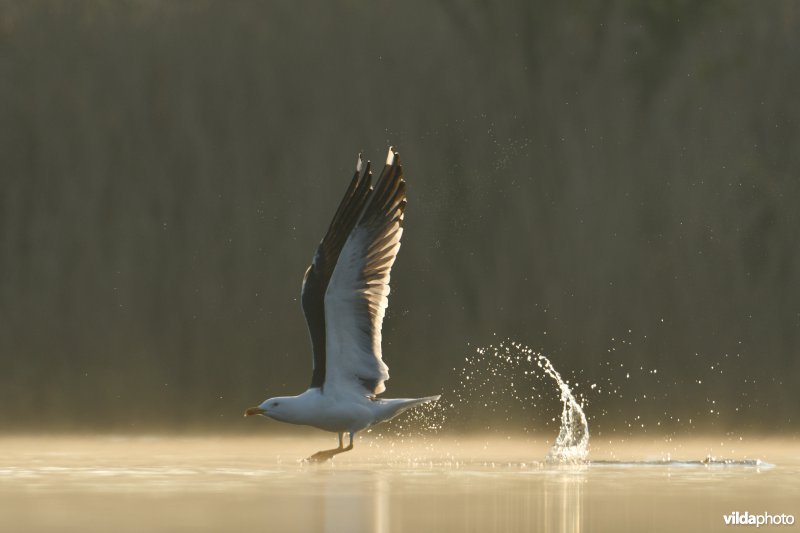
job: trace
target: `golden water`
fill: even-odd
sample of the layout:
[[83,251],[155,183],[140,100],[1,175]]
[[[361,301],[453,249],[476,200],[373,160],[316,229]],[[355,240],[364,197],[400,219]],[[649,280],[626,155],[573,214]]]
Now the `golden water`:
[[[544,462],[551,443],[523,437],[450,437],[422,442],[358,439],[355,450],[322,465],[306,465],[297,460],[336,441],[323,433],[311,431],[294,436],[232,437],[0,437],[0,531],[138,532],[143,531],[409,531],[420,532],[477,531],[724,531],[723,515],[734,511],[800,515],[800,442],[795,439],[707,439],[592,442],[588,465],[557,466]],[[730,464],[701,462],[709,456],[740,461]],[[798,524],[771,529],[796,530]]]

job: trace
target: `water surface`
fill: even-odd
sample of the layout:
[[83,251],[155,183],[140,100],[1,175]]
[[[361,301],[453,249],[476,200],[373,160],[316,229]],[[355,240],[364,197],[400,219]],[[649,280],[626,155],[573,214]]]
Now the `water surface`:
[[[297,460],[335,442],[320,432],[298,437],[210,437],[174,438],[152,437],[0,437],[0,531],[427,531],[724,531],[723,515],[736,511],[800,514],[800,463],[797,439],[714,439],[593,442],[587,465],[557,465],[544,462],[550,443],[523,437],[452,437],[419,442],[364,438],[357,441],[355,450],[323,465],[308,465]],[[773,529],[794,530],[798,525]]]

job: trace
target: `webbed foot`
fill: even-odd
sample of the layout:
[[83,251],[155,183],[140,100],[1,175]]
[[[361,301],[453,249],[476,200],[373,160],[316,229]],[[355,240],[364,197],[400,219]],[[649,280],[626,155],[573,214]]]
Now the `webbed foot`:
[[304,462],[313,463],[321,463],[327,461],[331,459],[336,455],[349,451],[353,449],[353,445],[351,444],[347,447],[342,447],[326,450],[319,451],[304,460]]

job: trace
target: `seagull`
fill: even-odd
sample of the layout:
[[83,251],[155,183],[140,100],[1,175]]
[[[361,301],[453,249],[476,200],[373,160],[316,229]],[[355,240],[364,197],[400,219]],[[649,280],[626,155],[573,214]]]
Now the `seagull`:
[[[311,426],[338,434],[339,447],[318,452],[305,460],[320,463],[352,449],[354,433],[393,418],[412,407],[438,400],[440,395],[421,398],[379,399],[378,395],[385,391],[385,381],[389,379],[388,368],[382,359],[381,329],[390,290],[390,272],[400,246],[406,198],[406,188],[399,154],[390,146],[384,168],[376,184],[372,186],[371,163],[367,162],[362,173],[362,160],[359,154],[354,175],[324,237],[318,246],[302,282],[301,301],[310,335],[313,355],[313,371],[309,388],[301,395],[269,398],[256,407],[247,408],[244,417],[259,415],[287,423]],[[349,433],[349,446],[343,447],[343,433]]]

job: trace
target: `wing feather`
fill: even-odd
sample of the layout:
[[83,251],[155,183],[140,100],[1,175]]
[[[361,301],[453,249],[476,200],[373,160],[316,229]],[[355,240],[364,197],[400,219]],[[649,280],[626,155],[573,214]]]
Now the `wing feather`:
[[385,391],[384,382],[389,379],[388,368],[382,359],[381,330],[390,291],[390,271],[399,250],[406,199],[406,187],[398,153],[392,152],[358,221],[352,230],[342,249],[330,280],[325,297],[326,345],[328,362],[324,386],[356,391],[371,396]]
[[311,340],[313,355],[313,369],[310,388],[321,388],[324,383],[326,371],[326,355],[325,294],[343,246],[363,211],[371,194],[371,166],[369,161],[361,174],[361,159],[359,155],[356,171],[335,214],[325,235],[316,250],[311,263],[305,273],[301,291],[301,301]]

